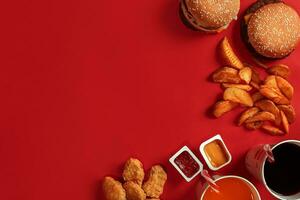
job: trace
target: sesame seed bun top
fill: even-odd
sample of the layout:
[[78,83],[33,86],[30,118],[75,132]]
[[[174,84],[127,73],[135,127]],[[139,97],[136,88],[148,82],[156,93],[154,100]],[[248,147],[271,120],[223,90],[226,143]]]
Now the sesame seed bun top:
[[217,28],[225,26],[231,22],[237,15],[240,7],[240,0],[185,0],[189,12],[197,19],[198,23],[207,28]]
[[286,56],[292,52],[295,49],[300,38],[300,19],[297,12],[294,9],[283,3],[272,3],[264,6],[259,9],[253,14],[249,20],[248,25],[248,31],[249,41],[255,50],[260,54],[266,57],[275,58],[281,58]]

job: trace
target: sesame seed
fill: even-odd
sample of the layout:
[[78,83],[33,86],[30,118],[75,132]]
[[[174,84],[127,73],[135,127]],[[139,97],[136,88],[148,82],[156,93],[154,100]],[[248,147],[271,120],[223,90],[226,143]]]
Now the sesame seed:
[[285,4],[281,3],[274,4],[269,4],[264,6],[254,13],[250,19],[248,25],[248,30],[249,40],[253,47],[261,54],[268,57],[281,57],[289,54],[296,46],[299,41],[300,37],[300,20],[298,15],[296,11],[290,7]]

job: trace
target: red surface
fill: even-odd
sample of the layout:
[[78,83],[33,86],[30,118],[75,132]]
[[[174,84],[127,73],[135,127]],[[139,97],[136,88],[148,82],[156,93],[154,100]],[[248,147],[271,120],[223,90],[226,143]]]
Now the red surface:
[[[249,178],[244,166],[243,161],[246,151],[254,145],[261,143],[272,143],[290,138],[300,139],[300,135],[297,131],[300,127],[299,119],[291,127],[291,133],[283,137],[273,137],[260,132],[249,132],[234,125],[238,110],[218,119],[209,118],[205,112],[221,92],[218,85],[207,81],[209,74],[219,66],[215,53],[215,48],[218,42],[224,35],[228,36],[241,56],[247,60],[249,56],[239,38],[239,23],[233,23],[228,30],[217,35],[207,35],[191,31],[184,27],[177,16],[178,2],[173,0],[159,1],[101,1],[97,0],[73,1],[62,0],[30,1],[2,1],[0,8],[1,30],[0,79],[1,83],[0,156],[0,199],[7,200],[99,199],[104,199],[100,190],[100,182],[104,175],[120,176],[122,165],[128,157],[135,156],[142,160],[147,170],[155,163],[161,163],[166,167],[169,177],[163,198],[172,200],[195,199],[195,187],[199,177],[190,183],[186,183],[168,162],[168,158],[183,145],[187,144],[199,157],[198,147],[201,142],[217,133],[221,133],[233,157],[232,163],[219,173],[242,175]],[[299,111],[300,89],[300,68],[298,59],[300,52],[299,47],[294,53],[282,62],[288,64],[292,67],[291,81],[296,88],[294,104]],[[259,184],[255,182],[259,189],[264,200],[272,199]],[[253,1],[243,0],[241,12]],[[288,2],[300,10],[300,3],[290,0]]]

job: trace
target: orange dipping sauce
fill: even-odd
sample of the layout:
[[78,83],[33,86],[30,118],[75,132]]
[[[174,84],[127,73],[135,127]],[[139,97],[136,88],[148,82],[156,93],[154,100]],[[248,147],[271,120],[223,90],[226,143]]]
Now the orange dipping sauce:
[[204,150],[205,153],[212,166],[216,168],[219,167],[227,162],[228,162],[229,158],[224,147],[222,142],[219,140],[217,139],[205,145]]
[[208,188],[203,196],[203,200],[234,200],[232,199],[239,200],[255,200],[256,198],[256,194],[252,192],[251,187],[244,181],[238,178],[230,177],[228,178],[224,178],[216,181],[216,183],[220,188],[219,187],[219,192],[214,191],[211,187]]

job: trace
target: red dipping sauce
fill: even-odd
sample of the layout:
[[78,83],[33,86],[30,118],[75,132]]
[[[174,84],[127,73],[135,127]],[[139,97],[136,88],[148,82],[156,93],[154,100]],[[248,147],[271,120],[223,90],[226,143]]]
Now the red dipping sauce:
[[200,167],[199,165],[187,151],[183,151],[181,154],[176,157],[174,161],[175,163],[185,175],[189,178],[190,178],[199,171]]

